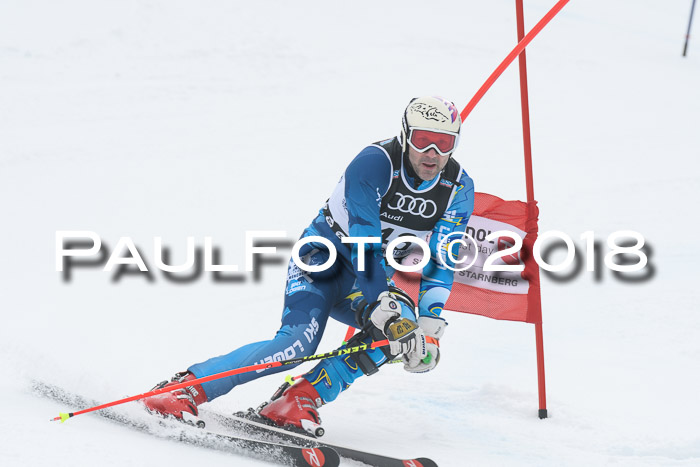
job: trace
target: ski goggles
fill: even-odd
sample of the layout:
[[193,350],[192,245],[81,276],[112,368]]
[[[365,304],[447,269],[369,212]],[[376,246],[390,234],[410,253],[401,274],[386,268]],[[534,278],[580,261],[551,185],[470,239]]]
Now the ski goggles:
[[421,153],[428,151],[430,148],[434,148],[441,156],[448,156],[456,147],[458,139],[458,134],[450,132],[442,132],[438,130],[418,128],[411,128],[409,133],[408,142],[413,149]]

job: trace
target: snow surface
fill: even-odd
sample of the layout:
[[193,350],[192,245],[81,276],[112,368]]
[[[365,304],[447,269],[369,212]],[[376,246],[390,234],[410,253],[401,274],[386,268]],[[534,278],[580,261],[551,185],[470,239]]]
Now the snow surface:
[[[31,380],[45,381],[105,402],[141,392],[188,365],[273,335],[279,324],[286,263],[264,266],[259,280],[246,273],[239,282],[214,282],[210,273],[184,284],[170,282],[154,267],[153,236],[162,236],[176,263],[185,260],[185,238],[212,236],[224,262],[243,265],[245,230],[284,230],[293,241],[330,193],[345,166],[365,144],[397,134],[402,109],[413,95],[442,94],[462,107],[516,43],[514,1],[293,2],[25,0],[0,2],[0,186],[2,237],[0,356],[1,362],[0,464],[40,466],[263,465],[255,461],[160,440],[84,415],[61,425],[47,421],[68,408],[32,394]],[[642,233],[651,247],[652,277],[637,283],[622,282],[602,267],[599,278],[584,270],[565,282],[542,277],[549,420],[538,420],[533,326],[445,312],[450,322],[439,369],[427,375],[408,375],[398,365],[359,382],[341,398],[322,409],[328,440],[389,455],[433,457],[442,466],[700,466],[700,332],[697,240],[700,169],[700,43],[691,39],[688,58],[681,57],[691,0],[572,1],[527,49],[536,196],[541,208],[540,231],[566,231],[582,249],[581,233],[591,230],[602,243],[613,230],[631,229]],[[492,88],[466,122],[458,157],[475,181],[477,189],[508,199],[525,199],[517,71],[511,67]],[[97,267],[73,269],[70,283],[55,268],[56,230],[95,230],[111,252],[120,237],[131,236],[153,271],[150,282],[144,275],[113,276]],[[232,411],[261,403],[282,381],[279,375],[239,387],[209,405],[216,411]],[[525,0],[525,17],[528,30],[554,4],[554,0]],[[344,327],[330,322],[320,350],[332,350],[342,339]]]

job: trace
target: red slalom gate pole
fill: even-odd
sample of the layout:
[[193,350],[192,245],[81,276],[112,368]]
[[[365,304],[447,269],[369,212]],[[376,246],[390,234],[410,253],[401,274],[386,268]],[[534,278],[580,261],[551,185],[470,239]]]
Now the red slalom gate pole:
[[[534,189],[532,165],[531,140],[530,133],[529,106],[527,79],[526,52],[524,48],[519,55],[519,67],[522,115],[524,152],[525,163],[527,201],[530,202],[534,201]],[[516,0],[516,12],[517,34],[518,42],[522,41],[524,37],[524,23],[523,0]]]
[[[521,98],[524,152],[526,180],[527,202],[534,202],[534,186],[532,166],[532,157],[529,112],[528,88],[527,81],[526,52],[524,48],[519,55],[519,67]],[[539,406],[538,415],[540,419],[547,418],[546,393],[542,323],[541,318],[535,325],[537,372]],[[517,37],[520,44],[524,37],[524,23],[523,0],[516,0]],[[538,292],[537,299],[537,305],[541,307],[541,299]]]
[[346,344],[353,336],[355,334],[356,328],[352,327],[354,326],[349,326],[344,339],[343,344]]
[[212,375],[158,389],[134,396],[128,397],[118,400],[75,412],[69,413],[60,413],[58,417],[51,419],[51,421],[58,421],[65,422],[66,420],[75,416],[100,410],[133,401],[184,388],[190,386],[207,382],[238,374],[284,366],[303,363],[308,361],[326,359],[341,355],[348,355],[371,349],[382,347],[389,345],[388,339],[367,344],[362,344],[354,347],[343,349],[339,349],[326,353],[266,363],[257,364],[225,371]]
[[461,112],[460,116],[463,122],[483,96],[503,72],[534,38],[570,0],[560,0],[555,5],[533,28],[516,46],[493,72]]

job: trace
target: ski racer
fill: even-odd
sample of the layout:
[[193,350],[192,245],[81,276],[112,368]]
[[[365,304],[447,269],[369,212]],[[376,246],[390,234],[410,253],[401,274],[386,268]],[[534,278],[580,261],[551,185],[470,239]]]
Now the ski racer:
[[[440,359],[439,343],[447,324],[440,315],[451,289],[454,271],[443,265],[454,265],[453,258],[439,242],[452,232],[464,232],[474,206],[474,188],[472,180],[452,155],[459,142],[461,119],[455,104],[442,98],[430,96],[412,99],[404,112],[399,136],[369,145],[360,152],[348,166],[331,196],[301,237],[320,236],[332,242],[338,257],[328,270],[307,273],[290,260],[288,271],[281,327],[272,339],[245,345],[227,354],[195,364],[155,388],[164,387],[248,365],[311,355],[316,351],[329,317],[361,330],[345,346],[351,346],[389,338],[390,346],[323,360],[294,384],[285,383],[269,402],[263,404],[256,414],[270,423],[304,429],[320,426],[319,408],[335,399],[359,377],[376,373],[383,363],[401,356],[406,371],[416,373],[434,370]],[[187,419],[197,418],[199,405],[228,393],[236,386],[287,368],[283,366],[259,372],[250,372],[190,386],[145,399],[144,403],[151,412]],[[410,235],[426,240],[430,247],[431,259],[423,269],[417,310],[406,293],[394,286],[391,278],[394,272],[384,257],[387,244],[398,237]],[[324,243],[309,241],[300,248],[299,257],[308,265],[326,264],[330,254]],[[363,250],[355,243],[342,243],[342,237],[380,237],[382,242],[366,243]],[[394,249],[394,259],[400,263],[417,245],[405,242]]]

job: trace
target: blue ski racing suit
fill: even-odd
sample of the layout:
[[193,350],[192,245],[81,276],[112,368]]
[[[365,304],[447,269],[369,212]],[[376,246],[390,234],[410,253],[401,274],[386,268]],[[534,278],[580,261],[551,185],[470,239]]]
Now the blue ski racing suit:
[[[439,318],[451,289],[454,271],[444,267],[437,257],[440,240],[453,232],[464,232],[474,206],[474,187],[472,179],[452,157],[435,179],[423,181],[416,176],[396,137],[365,147],[348,166],[327,203],[303,233],[302,237],[321,236],[333,242],[338,255],[333,265],[323,272],[307,272],[300,269],[293,261],[289,263],[281,328],[271,340],[248,344],[229,353],[191,366],[188,370],[198,378],[244,366],[311,355],[315,353],[329,317],[348,325],[358,327],[355,310],[360,302],[372,303],[389,287],[394,270],[385,261],[384,252],[388,243],[399,236],[412,235],[427,241],[431,251],[431,259],[422,271],[418,308],[419,315]],[[381,348],[366,351],[363,365],[358,364],[360,357],[349,355],[323,360],[304,377],[313,385],[325,403],[332,401],[363,374],[372,374],[388,357]],[[203,383],[203,388],[209,401],[227,393],[237,385],[290,368],[283,366],[255,372],[250,372]],[[324,244],[311,242],[301,248],[299,255],[307,265],[325,264],[330,253]],[[366,244],[364,272],[358,269],[359,245],[340,242],[342,236],[361,237],[381,237],[382,243]],[[400,263],[416,245],[405,243],[394,250],[394,258]],[[406,307],[403,316],[415,321],[414,311]],[[365,336],[363,343],[373,340]]]

